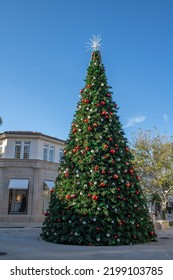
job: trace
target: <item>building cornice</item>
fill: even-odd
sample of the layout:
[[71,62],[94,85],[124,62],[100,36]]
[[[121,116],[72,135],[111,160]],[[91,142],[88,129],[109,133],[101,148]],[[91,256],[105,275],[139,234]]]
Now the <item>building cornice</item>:
[[58,142],[62,144],[65,144],[65,141],[61,139],[55,137],[40,133],[40,132],[24,131],[6,131],[1,133],[0,134],[0,139],[7,138],[18,138],[19,136],[22,137],[27,138],[25,137],[36,138],[41,138],[54,141]]

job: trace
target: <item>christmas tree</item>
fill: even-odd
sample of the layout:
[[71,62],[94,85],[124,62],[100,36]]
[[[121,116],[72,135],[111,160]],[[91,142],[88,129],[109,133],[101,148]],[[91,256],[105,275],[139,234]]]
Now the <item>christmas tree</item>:
[[45,215],[45,220],[42,227],[42,238],[47,241],[57,243],[83,245],[122,245],[142,243],[155,240],[156,236],[143,193],[140,184],[140,179],[135,170],[132,164],[132,155],[129,148],[128,143],[117,114],[118,108],[117,104],[113,102],[111,89],[108,85],[104,67],[102,63],[101,54],[98,48],[100,41],[96,37],[92,42],[94,48],[92,54],[85,81],[85,86],[80,91],[81,98],[78,103],[64,152],[64,156],[58,172],[55,187],[51,193],[51,198],[49,208]]

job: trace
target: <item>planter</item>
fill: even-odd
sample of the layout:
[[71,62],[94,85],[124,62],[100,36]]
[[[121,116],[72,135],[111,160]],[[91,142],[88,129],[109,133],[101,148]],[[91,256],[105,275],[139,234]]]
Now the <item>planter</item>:
[[155,226],[155,229],[160,229],[164,230],[169,229],[169,221],[167,220],[155,220],[155,224],[154,222]]

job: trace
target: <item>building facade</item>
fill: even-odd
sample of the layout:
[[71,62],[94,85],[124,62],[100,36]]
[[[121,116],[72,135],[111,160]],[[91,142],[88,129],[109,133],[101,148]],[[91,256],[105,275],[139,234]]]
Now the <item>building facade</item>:
[[50,191],[53,186],[57,176],[57,172],[63,153],[65,142],[57,138],[42,134],[38,132],[16,131],[8,131],[6,132],[0,133],[0,222],[39,222],[43,221],[44,217],[43,213],[47,210],[50,197]]

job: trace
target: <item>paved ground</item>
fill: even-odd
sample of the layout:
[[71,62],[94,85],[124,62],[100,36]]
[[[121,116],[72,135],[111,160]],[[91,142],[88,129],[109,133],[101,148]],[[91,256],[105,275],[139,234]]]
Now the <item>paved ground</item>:
[[173,226],[168,230],[157,230],[158,238],[158,242],[153,242],[144,244],[129,246],[114,246],[116,247],[102,246],[96,247],[84,246],[62,245],[49,243],[41,240],[39,236],[41,231],[40,225],[24,225],[24,227],[20,227],[16,225],[8,227],[6,224],[0,226],[0,260],[173,260]]

